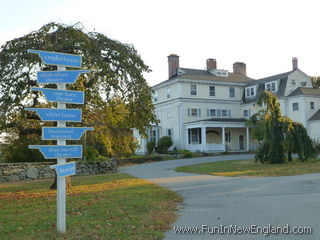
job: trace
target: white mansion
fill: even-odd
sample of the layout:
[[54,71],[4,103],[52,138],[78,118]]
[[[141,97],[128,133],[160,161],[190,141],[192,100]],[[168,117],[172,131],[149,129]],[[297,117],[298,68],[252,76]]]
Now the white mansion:
[[292,58],[293,69],[288,72],[256,80],[246,77],[246,64],[241,62],[233,63],[233,72],[217,68],[216,59],[207,59],[206,64],[206,70],[183,68],[179,67],[179,56],[173,54],[168,56],[169,72],[169,79],[158,84],[153,87],[154,95],[155,112],[160,122],[158,126],[154,126],[149,131],[149,139],[142,139],[134,129],[134,136],[138,139],[140,146],[136,153],[146,153],[146,142],[151,140],[157,142],[161,136],[170,136],[176,149],[186,149],[192,151],[210,152],[215,151],[245,151],[256,148],[256,142],[250,138],[250,130],[246,125],[246,120],[260,109],[257,100],[259,93],[264,90],[269,90],[278,96],[281,107],[282,114],[287,116],[293,120],[302,123],[307,129],[309,136],[320,141],[320,89],[313,88],[310,77],[298,69],[298,58]]

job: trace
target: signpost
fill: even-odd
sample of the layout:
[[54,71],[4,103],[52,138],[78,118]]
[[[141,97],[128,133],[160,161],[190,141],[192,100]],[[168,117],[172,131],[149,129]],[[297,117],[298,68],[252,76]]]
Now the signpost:
[[52,168],[56,170],[58,177],[64,177],[68,176],[73,175],[76,173],[76,166],[75,162],[68,162],[70,163],[55,165],[51,165],[50,168]]
[[70,91],[52,89],[44,88],[40,88],[32,87],[34,88],[30,88],[35,91],[42,91],[47,101],[54,102],[70,103],[75,104],[83,104],[84,102],[84,93],[80,91]]
[[93,128],[91,127],[42,127],[42,139],[45,140],[79,140],[86,130],[93,130]]
[[66,66],[71,67],[75,67],[80,68],[81,66],[81,56],[77,55],[61,53],[47,51],[37,50],[33,50],[29,49],[28,52],[31,53],[35,53],[39,55],[43,63],[50,65]]
[[81,122],[82,118],[81,113],[82,111],[79,109],[63,109],[39,108],[25,108],[25,110],[30,111],[36,111],[42,121],[55,121],[74,122]]
[[42,91],[47,101],[57,102],[57,109],[50,108],[46,109],[36,108],[25,108],[29,111],[35,111],[40,117],[41,121],[57,121],[57,127],[42,127],[42,140],[57,140],[57,145],[29,145],[29,149],[39,149],[46,159],[57,159],[57,164],[50,167],[56,170],[57,174],[57,231],[63,234],[66,230],[66,181],[65,177],[75,174],[76,170],[76,166],[75,162],[66,163],[66,158],[82,158],[82,145],[66,145],[66,140],[79,140],[85,131],[94,129],[91,127],[66,127],[66,122],[81,122],[82,118],[82,111],[79,109],[66,109],[66,103],[77,104],[84,104],[84,92],[66,90],[66,84],[70,84],[75,83],[80,74],[90,72],[87,70],[66,70],[66,66],[81,68],[81,56],[76,55],[36,50],[28,50],[29,53],[34,53],[38,54],[44,63],[50,65],[57,65],[57,71],[40,71],[37,75],[37,80],[39,84],[56,84],[58,89],[38,88],[31,88],[35,91]]
[[61,83],[70,84],[75,83],[80,74],[91,72],[87,70],[70,70],[68,71],[39,71],[37,74],[37,82],[40,84],[48,84],[52,83],[57,84]]
[[63,145],[59,146],[45,145],[29,145],[29,149],[39,149],[40,151],[46,159],[66,158],[82,158],[82,145]]

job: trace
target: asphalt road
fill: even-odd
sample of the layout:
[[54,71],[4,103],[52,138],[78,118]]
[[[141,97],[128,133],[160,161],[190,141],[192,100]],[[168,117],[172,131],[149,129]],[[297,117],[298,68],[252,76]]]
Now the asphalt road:
[[[119,172],[129,173],[139,178],[146,179],[177,192],[184,198],[184,203],[180,205],[177,220],[165,235],[165,239],[213,239],[217,240],[228,239],[250,239],[284,240],[288,239],[293,240],[309,239],[320,240],[320,174],[309,174],[296,176],[255,178],[237,177],[232,178],[193,174],[176,172],[174,169],[179,166],[208,162],[224,160],[247,159],[253,158],[253,155],[228,155],[222,156],[165,161],[153,163],[142,164],[119,168]],[[212,234],[213,227],[219,228],[221,226],[230,227],[251,227],[253,231],[260,231],[262,234]],[[293,227],[312,227],[312,234],[271,234],[267,237],[263,234],[270,230],[269,226],[274,227],[289,227],[289,231],[304,231]],[[178,227],[198,227],[196,234],[178,234],[173,230]],[[281,231],[287,232],[286,228]]]

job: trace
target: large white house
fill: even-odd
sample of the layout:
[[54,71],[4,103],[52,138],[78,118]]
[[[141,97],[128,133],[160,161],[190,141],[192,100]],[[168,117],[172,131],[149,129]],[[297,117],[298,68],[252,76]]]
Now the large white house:
[[217,63],[215,59],[207,59],[206,64],[206,70],[183,68],[179,67],[179,56],[172,54],[168,56],[169,74],[169,79],[153,86],[155,111],[160,122],[158,126],[153,126],[149,131],[148,139],[142,139],[135,130],[133,135],[138,139],[140,146],[136,153],[145,153],[147,141],[156,141],[163,136],[170,136],[176,149],[186,149],[192,151],[210,152],[215,151],[246,151],[256,148],[257,144],[250,136],[250,130],[246,125],[246,119],[262,108],[256,102],[261,91],[269,90],[278,96],[281,107],[282,114],[287,116],[293,120],[301,123],[307,128],[309,136],[320,141],[320,89],[313,88],[310,77],[298,69],[298,58],[292,58],[293,69],[288,72],[261,79],[255,80],[246,76],[246,64],[241,62],[233,63],[233,72],[217,68]]

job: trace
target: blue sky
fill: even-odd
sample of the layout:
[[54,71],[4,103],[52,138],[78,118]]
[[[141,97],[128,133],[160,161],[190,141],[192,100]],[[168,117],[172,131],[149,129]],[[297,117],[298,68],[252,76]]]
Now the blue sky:
[[319,62],[320,50],[320,40],[318,11],[320,4],[315,0],[295,0],[289,1],[281,0],[200,0],[196,1],[184,0],[166,0],[158,1],[136,0],[89,0],[57,0],[53,1],[45,0],[11,0],[1,2],[0,21],[0,45],[13,38],[19,37],[30,32],[38,29],[43,25],[51,21],[70,24],[81,22],[88,31],[97,31],[125,43],[133,44],[136,48],[144,61],[149,65],[153,72],[146,75],[147,81],[152,85],[167,79],[167,57],[171,52],[180,55],[180,67],[204,69],[206,58],[217,58],[218,68],[232,70],[232,64],[238,60],[247,63],[247,75],[254,78],[259,78],[291,70],[291,57],[299,57],[299,68],[309,75],[320,75],[320,66]]

